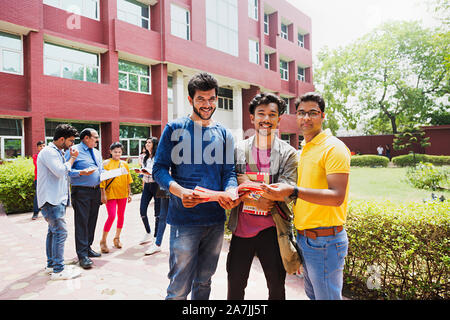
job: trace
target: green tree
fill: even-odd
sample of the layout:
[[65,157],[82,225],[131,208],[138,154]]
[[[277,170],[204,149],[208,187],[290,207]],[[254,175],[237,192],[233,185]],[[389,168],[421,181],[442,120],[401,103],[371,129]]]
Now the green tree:
[[395,135],[393,142],[393,148],[396,150],[400,150],[405,149],[410,151],[413,155],[413,160],[416,164],[416,159],[414,149],[415,146],[420,146],[421,148],[425,148],[431,145],[429,137],[425,137],[425,133],[423,129],[415,125],[410,125],[405,127],[403,131]]
[[448,34],[425,28],[416,22],[391,22],[382,25],[350,45],[333,50],[325,49],[320,52],[318,58],[319,62],[315,74],[317,86],[322,87],[330,111],[338,114],[344,120],[339,122],[347,129],[354,129],[359,122],[365,121],[364,132],[369,133],[387,133],[388,128],[391,133],[398,134],[398,128],[411,123],[426,124],[430,123],[430,113],[447,106],[450,92],[449,63],[450,42]]

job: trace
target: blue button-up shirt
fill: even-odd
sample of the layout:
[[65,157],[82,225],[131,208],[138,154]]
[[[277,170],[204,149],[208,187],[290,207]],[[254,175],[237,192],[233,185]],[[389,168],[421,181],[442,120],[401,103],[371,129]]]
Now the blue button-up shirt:
[[[92,148],[93,153],[95,158],[95,162],[92,157],[88,147],[82,142],[72,147],[78,150],[79,154],[72,166],[72,168],[69,173],[70,180],[71,186],[86,186],[91,187],[96,186],[100,184],[100,175],[103,170],[102,157],[100,151],[95,148]],[[87,176],[81,176],[80,171],[90,167],[96,167],[97,169],[91,175]],[[66,159],[70,158],[69,152],[66,153]]]
[[68,173],[71,168],[71,164],[64,159],[64,152],[59,149],[50,141],[49,145],[39,152],[37,159],[37,178],[39,182],[37,185],[37,195],[38,207],[40,208],[47,202],[53,205],[58,205],[62,204],[67,205],[69,200],[69,188]]

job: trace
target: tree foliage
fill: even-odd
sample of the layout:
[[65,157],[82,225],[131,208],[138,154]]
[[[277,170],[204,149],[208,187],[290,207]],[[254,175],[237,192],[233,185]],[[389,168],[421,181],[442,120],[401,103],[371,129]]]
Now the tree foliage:
[[450,90],[449,63],[450,33],[424,28],[417,22],[390,22],[380,26],[371,32],[347,46],[333,50],[325,49],[319,53],[315,79],[319,87],[323,87],[323,93],[328,105],[328,110],[334,114],[334,118],[347,129],[355,129],[358,124],[364,122],[364,132],[372,134],[397,133],[399,128],[412,123],[431,124],[432,115],[436,113],[445,116],[448,111],[448,102]]

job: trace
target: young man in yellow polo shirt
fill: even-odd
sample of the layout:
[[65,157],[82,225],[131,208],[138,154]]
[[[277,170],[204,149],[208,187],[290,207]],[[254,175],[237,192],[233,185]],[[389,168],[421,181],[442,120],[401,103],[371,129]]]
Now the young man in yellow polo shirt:
[[266,192],[264,197],[277,201],[281,201],[286,197],[297,198],[294,208],[294,223],[298,233],[297,241],[304,257],[305,290],[308,297],[314,300],[342,300],[343,271],[348,245],[348,240],[346,232],[342,225],[346,222],[348,190],[348,181],[350,169],[350,152],[343,142],[332,135],[329,129],[323,131],[322,126],[325,114],[325,103],[321,95],[314,93],[307,93],[299,98],[296,102],[297,123],[304,138],[303,147],[298,166],[298,182],[296,187],[285,184],[274,184],[264,187]]

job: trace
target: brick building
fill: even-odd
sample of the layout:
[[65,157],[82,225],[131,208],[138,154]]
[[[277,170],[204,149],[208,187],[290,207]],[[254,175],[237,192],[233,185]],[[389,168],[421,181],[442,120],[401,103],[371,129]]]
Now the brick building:
[[237,140],[243,138],[245,130],[251,128],[248,111],[248,103],[257,92],[275,92],[289,102],[289,114],[283,117],[280,127],[281,137],[298,147],[298,135],[294,113],[294,99],[302,93],[314,90],[312,82],[311,19],[284,0],[29,0],[0,1],[0,158],[5,159],[20,155],[30,155],[35,152],[37,140],[51,140],[57,123],[68,122],[79,128],[90,127],[97,129],[100,135],[100,147],[105,157],[110,143],[120,140],[126,146],[126,156],[137,157],[147,136],[160,136],[163,126],[172,119],[189,114],[191,110],[187,100],[187,82],[192,75],[200,71],[206,71],[218,78],[220,89],[217,110],[213,118],[232,130]]

